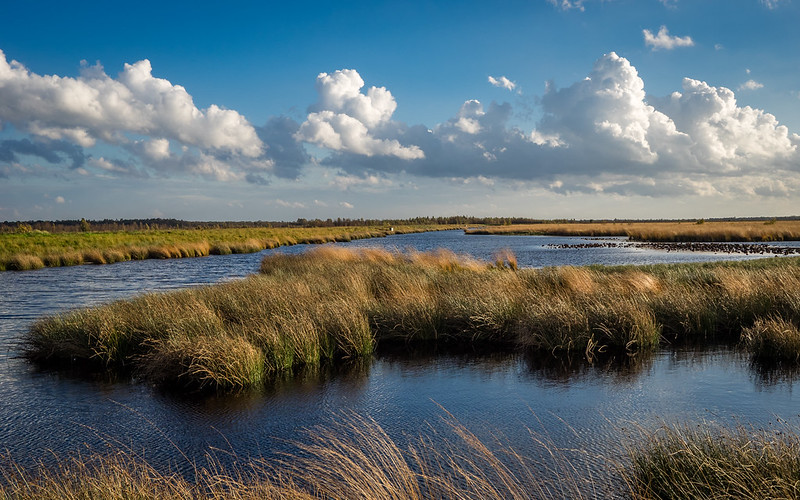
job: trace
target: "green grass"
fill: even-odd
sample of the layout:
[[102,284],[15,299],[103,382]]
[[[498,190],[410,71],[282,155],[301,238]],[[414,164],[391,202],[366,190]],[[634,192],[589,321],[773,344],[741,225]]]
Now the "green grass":
[[239,281],[161,294],[151,294],[45,318],[35,323],[26,337],[26,356],[40,364],[90,367],[134,375],[145,382],[182,389],[234,390],[259,384],[273,375],[370,356],[378,344],[407,343],[471,345],[484,350],[513,348],[554,356],[577,353],[590,360],[609,352],[635,356],[652,352],[662,341],[703,343],[710,341],[739,342],[743,331],[759,327],[761,321],[778,316],[796,324],[800,318],[800,258],[776,258],[744,262],[640,267],[515,269],[508,255],[494,263],[479,262],[441,250],[433,253],[397,253],[380,250],[352,250],[323,245],[300,255],[274,255],[264,258],[259,274]]
[[128,260],[178,258],[258,252],[265,249],[301,243],[323,243],[385,236],[391,234],[458,228],[458,226],[436,225],[407,225],[394,227],[394,232],[383,226],[363,227],[274,228],[171,229],[163,230],[51,233],[40,231],[10,233],[0,233],[0,271],[11,270],[30,270],[42,268],[87,264],[107,264]]

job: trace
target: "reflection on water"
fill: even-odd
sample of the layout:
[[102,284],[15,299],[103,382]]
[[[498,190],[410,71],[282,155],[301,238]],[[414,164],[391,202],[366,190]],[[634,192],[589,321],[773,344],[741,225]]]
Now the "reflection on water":
[[[50,459],[49,449],[61,454],[105,449],[107,445],[141,452],[157,466],[170,466],[183,471],[191,469],[181,453],[199,462],[212,450],[234,450],[241,459],[249,456],[272,457],[287,449],[289,441],[302,439],[302,429],[330,423],[345,411],[371,416],[401,445],[441,419],[444,407],[480,437],[504,436],[522,453],[542,453],[532,442],[528,429],[545,433],[555,446],[582,450],[583,465],[600,466],[598,455],[618,453],[621,429],[634,422],[648,429],[665,422],[709,420],[766,425],[777,417],[797,423],[799,405],[792,388],[798,371],[752,364],[749,358],[728,348],[663,350],[651,356],[587,363],[579,357],[554,361],[535,356],[510,353],[479,355],[472,352],[382,352],[372,360],[341,367],[326,367],[275,381],[263,390],[225,396],[180,397],[126,380],[76,378],[66,373],[37,370],[18,357],[18,343],[27,326],[39,316],[82,305],[93,304],[146,291],[197,285],[244,276],[256,270],[263,253],[165,261],[141,261],[102,266],[46,269],[19,273],[0,273],[0,427],[0,447],[24,465]],[[610,264],[719,259],[716,255],[649,252],[637,249],[559,250],[544,248],[544,237],[464,236],[460,231],[396,236],[341,244],[356,247],[380,245],[425,250],[442,246],[488,259],[499,248],[510,247],[525,266],[600,263]],[[299,246],[280,249],[283,253],[304,251]]]

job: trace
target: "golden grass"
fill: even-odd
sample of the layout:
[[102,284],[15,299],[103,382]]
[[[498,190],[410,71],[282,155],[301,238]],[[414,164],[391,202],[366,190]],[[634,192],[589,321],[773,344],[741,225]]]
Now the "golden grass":
[[[169,293],[153,294],[62,314],[35,322],[26,338],[27,357],[42,364],[69,364],[133,373],[151,383],[189,389],[236,389],[256,385],[275,374],[369,356],[378,344],[396,342],[471,345],[484,349],[513,348],[557,355],[578,352],[591,360],[604,353],[638,354],[653,351],[662,340],[702,342],[712,339],[737,342],[744,329],[760,327],[758,321],[778,316],[795,323],[800,319],[800,258],[776,258],[745,262],[641,267],[512,269],[507,255],[501,264],[480,262],[445,251],[400,253],[374,249],[355,250],[323,245],[298,255],[274,254],[263,259],[260,273],[243,280]],[[798,356],[800,347],[788,341],[786,357]]]
[[303,243],[314,244],[385,236],[393,234],[460,228],[452,225],[411,225],[395,227],[393,232],[384,227],[257,228],[243,228],[133,231],[64,233],[49,233],[38,231],[15,233],[0,233],[0,271],[37,269],[45,266],[54,267],[87,263],[102,264],[131,260],[199,257],[213,254],[252,253],[281,246]]
[[721,499],[726,498],[759,499],[795,499],[800,497],[800,438],[796,431],[778,432],[717,429],[711,429],[705,427],[666,427],[649,438],[647,443],[632,451],[632,467],[628,475],[628,482],[635,498],[646,499]]
[[760,222],[746,221],[718,221],[698,223],[693,221],[679,222],[631,222],[619,223],[615,222],[593,223],[551,223],[496,226],[467,230],[466,234],[485,234],[502,235],[506,234],[599,237],[626,236],[633,240],[660,242],[700,241],[707,242],[732,242],[736,241],[755,242],[800,240],[800,220]]
[[0,500],[54,499],[89,499],[98,500],[149,499],[369,499],[580,499],[610,493],[617,465],[608,460],[606,472],[596,470],[595,475],[603,484],[589,474],[581,475],[581,467],[570,462],[565,453],[547,441],[534,437],[534,446],[545,459],[535,460],[522,455],[500,440],[484,442],[452,418],[448,418],[442,432],[432,427],[426,436],[411,437],[408,446],[400,446],[373,419],[353,414],[344,414],[338,423],[310,431],[305,441],[295,443],[297,449],[284,460],[270,461],[261,459],[237,460],[238,465],[226,468],[212,458],[205,467],[194,465],[194,477],[185,478],[175,473],[158,471],[135,453],[123,452],[62,460],[55,468],[40,466],[32,470],[25,470],[11,463],[4,464],[0,472]]

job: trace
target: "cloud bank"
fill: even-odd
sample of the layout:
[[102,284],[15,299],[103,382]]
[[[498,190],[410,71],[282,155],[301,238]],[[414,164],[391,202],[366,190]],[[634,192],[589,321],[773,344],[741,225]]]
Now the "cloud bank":
[[[116,147],[127,156],[113,159],[99,158],[87,165],[107,175],[155,175],[192,174],[216,180],[262,180],[265,173],[296,178],[296,161],[308,159],[291,139],[297,128],[278,136],[275,128],[292,128],[290,123],[268,123],[262,128],[255,127],[240,113],[213,104],[204,109],[199,109],[185,88],[153,75],[150,61],[144,60],[125,65],[116,78],[110,77],[99,63],[92,67],[83,62],[79,77],[35,74],[16,61],[9,61],[0,50],[0,126],[11,125],[19,132],[30,134],[30,139],[0,141],[0,160],[16,164],[22,154],[40,158],[53,165],[69,162],[71,168],[83,167],[90,155],[84,151],[102,142]],[[276,150],[271,152],[261,137],[273,138]]]
[[333,153],[321,162],[358,178],[402,172],[416,176],[461,179],[503,179],[533,183],[556,192],[614,193],[653,196],[733,194],[785,195],[799,191],[798,174],[800,137],[791,133],[768,112],[738,105],[733,91],[688,78],[683,79],[682,91],[662,98],[647,97],[643,81],[628,60],[612,52],[598,59],[586,78],[560,90],[550,84],[539,102],[544,115],[533,131],[526,131],[509,124],[514,111],[509,103],[485,105],[476,100],[467,100],[450,120],[431,128],[394,123],[382,130],[386,137],[398,137],[418,146],[425,156],[409,161],[399,157],[379,157],[344,148],[331,148]]
[[[318,99],[300,123],[288,117],[273,117],[262,126],[253,126],[238,112],[213,105],[200,110],[183,87],[153,76],[148,60],[126,65],[116,78],[109,77],[101,66],[85,66],[78,78],[34,74],[0,52],[0,122],[29,137],[0,140],[0,176],[52,176],[54,171],[109,177],[140,178],[171,176],[198,176],[217,181],[239,181],[263,186],[276,177],[299,180],[310,165],[331,169],[330,187],[345,190],[401,189],[404,184],[393,181],[395,174],[481,185],[490,190],[500,181],[562,193],[601,193],[654,196],[693,195],[729,195],[786,196],[800,192],[800,139],[766,111],[739,105],[732,90],[689,78],[683,80],[681,90],[663,97],[648,96],[636,68],[626,59],[612,52],[599,58],[584,78],[561,89],[550,83],[536,102],[543,114],[534,127],[525,129],[515,124],[512,104],[467,99],[446,121],[435,125],[411,125],[392,119],[398,104],[387,87],[367,87],[357,70],[345,69],[317,75]],[[489,77],[489,83],[513,91],[515,83],[504,77]],[[310,144],[324,151],[313,158],[306,146]],[[739,90],[758,89],[758,82],[746,82]],[[656,36],[673,40],[665,29]]]

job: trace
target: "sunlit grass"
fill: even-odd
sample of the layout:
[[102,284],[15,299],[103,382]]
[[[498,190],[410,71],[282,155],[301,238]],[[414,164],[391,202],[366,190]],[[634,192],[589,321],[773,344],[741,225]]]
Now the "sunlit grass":
[[466,231],[467,234],[488,234],[499,235],[508,234],[597,237],[626,236],[633,240],[659,242],[701,241],[706,242],[759,242],[800,240],[800,220],[780,221],[716,221],[710,222],[701,220],[680,222],[652,222],[554,223],[530,224],[521,225],[491,226]]
[[794,499],[800,497],[800,437],[795,430],[787,429],[768,431],[755,431],[743,428],[733,430],[713,428],[703,425],[666,427],[648,437],[646,441],[631,450],[632,466],[628,475],[632,497],[644,499],[721,499],[726,498],[759,499]]
[[[374,249],[355,250],[322,245],[300,255],[275,254],[263,259],[259,274],[238,281],[168,293],[151,294],[42,319],[34,324],[26,338],[27,357],[42,364],[61,364],[130,373],[150,383],[189,389],[235,389],[259,384],[276,374],[369,356],[381,343],[426,343],[535,351],[549,357],[576,352],[590,360],[602,354],[615,353],[632,356],[652,352],[664,340],[675,342],[739,341],[743,332],[760,331],[764,321],[778,316],[795,322],[800,316],[800,258],[776,258],[734,263],[576,268],[514,269],[509,255],[495,263],[481,262],[446,251],[400,253]],[[799,357],[800,342],[784,342],[784,358]],[[756,352],[755,342],[741,343]]]
[[389,234],[395,234],[457,228],[459,226],[431,225],[407,225],[390,228],[384,227],[254,228],[188,229],[99,232],[50,233],[39,231],[15,233],[0,233],[0,270],[30,270],[42,268],[86,264],[104,264],[130,260],[180,258],[257,252],[266,249],[302,243],[316,244],[385,236]]
[[400,445],[373,419],[355,414],[339,415],[337,423],[309,430],[307,437],[294,443],[295,451],[278,460],[237,458],[237,465],[225,466],[211,457],[205,465],[192,464],[193,474],[183,475],[154,468],[140,454],[128,451],[62,459],[53,467],[41,466],[26,470],[9,461],[0,464],[0,499],[94,499],[98,500],[147,499],[408,499],[570,499],[593,498],[614,492],[614,487],[625,487],[616,475],[617,464],[609,460],[605,471],[584,471],[585,466],[572,462],[565,452],[546,439],[532,436],[532,448],[540,457],[522,455],[501,439],[482,440],[450,416],[443,425],[431,426],[427,433],[409,437],[408,444]]

